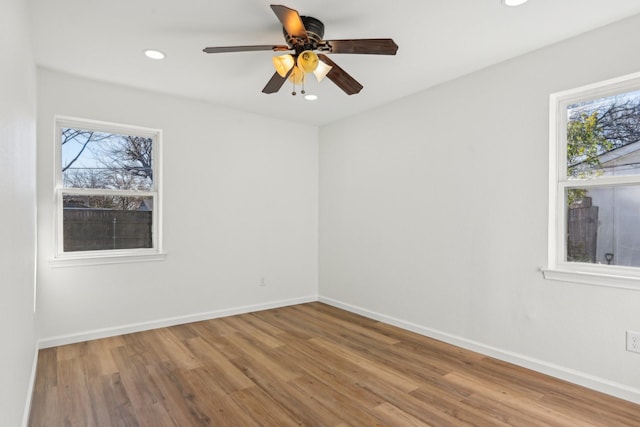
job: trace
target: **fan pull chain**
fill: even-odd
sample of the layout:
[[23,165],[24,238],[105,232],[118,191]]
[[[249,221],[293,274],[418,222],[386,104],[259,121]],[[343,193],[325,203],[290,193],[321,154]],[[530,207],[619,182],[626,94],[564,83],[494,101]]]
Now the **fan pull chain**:
[[[306,78],[305,74],[302,75],[301,84],[301,94],[303,95],[306,93],[305,88],[305,82]],[[292,79],[293,87],[292,96],[298,95],[297,94],[296,89],[296,85],[295,80]]]
[[[305,75],[303,75],[301,82],[301,94],[303,94],[304,95],[306,93],[305,88]],[[293,83],[293,89],[292,94],[294,97],[297,93],[296,92],[296,85],[294,81],[292,81]]]

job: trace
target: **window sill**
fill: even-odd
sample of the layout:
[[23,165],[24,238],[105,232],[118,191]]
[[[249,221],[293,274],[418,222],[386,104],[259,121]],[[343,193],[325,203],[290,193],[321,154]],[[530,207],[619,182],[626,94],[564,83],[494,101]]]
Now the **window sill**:
[[574,270],[570,270],[554,268],[543,268],[541,271],[545,279],[552,280],[586,284],[588,285],[601,286],[613,288],[620,288],[640,291],[640,277],[636,277],[628,275],[597,272],[591,272]]
[[49,261],[49,265],[56,268],[61,267],[74,267],[83,266],[104,265],[113,264],[132,263],[158,261],[163,261],[166,257],[166,253],[136,254],[128,253],[126,254],[113,254],[98,256],[75,256],[55,258]]

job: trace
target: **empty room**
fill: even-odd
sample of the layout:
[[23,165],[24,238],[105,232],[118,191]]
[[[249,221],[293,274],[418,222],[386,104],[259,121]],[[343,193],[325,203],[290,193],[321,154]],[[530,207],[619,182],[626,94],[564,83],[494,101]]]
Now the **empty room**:
[[640,426],[640,8],[640,0],[567,0],[293,1],[283,4],[260,1],[168,0],[0,0],[0,220],[0,336],[0,426],[493,426]]

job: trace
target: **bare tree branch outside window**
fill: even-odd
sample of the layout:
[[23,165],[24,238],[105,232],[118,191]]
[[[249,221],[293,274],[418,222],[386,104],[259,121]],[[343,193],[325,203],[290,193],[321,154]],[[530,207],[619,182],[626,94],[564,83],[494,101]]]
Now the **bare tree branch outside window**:
[[[122,190],[151,191],[153,187],[152,151],[153,143],[152,138],[128,135],[124,135],[69,128],[63,128],[61,138],[63,184],[65,188],[111,189]],[[102,197],[90,198],[85,196],[82,201],[80,197],[68,198],[65,202],[76,207],[86,207],[110,209],[135,210],[140,208],[141,198],[120,196],[108,198]]]

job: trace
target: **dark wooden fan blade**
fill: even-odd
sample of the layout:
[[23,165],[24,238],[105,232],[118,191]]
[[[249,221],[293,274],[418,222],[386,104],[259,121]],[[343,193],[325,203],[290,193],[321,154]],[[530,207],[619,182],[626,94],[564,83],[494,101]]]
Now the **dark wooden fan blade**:
[[352,77],[345,71],[337,65],[329,58],[323,54],[319,54],[318,56],[321,61],[332,67],[326,76],[345,92],[349,95],[357,94],[362,90],[363,86]]
[[285,30],[290,36],[307,40],[308,36],[304,24],[297,11],[281,5],[271,5],[272,9],[282,24]]
[[336,40],[327,40],[326,44],[329,48],[329,53],[369,54],[382,55],[395,55],[397,51],[398,47],[392,39],[385,38],[387,39],[379,38],[381,39],[358,39]]
[[208,53],[218,53],[237,52],[260,51],[279,51],[290,50],[288,46],[278,45],[252,45],[248,46],[237,46],[215,47],[207,47],[203,49],[203,52]]
[[288,74],[284,77],[281,76],[276,72],[271,78],[261,92],[268,94],[274,93],[278,92],[285,82],[287,78]]

